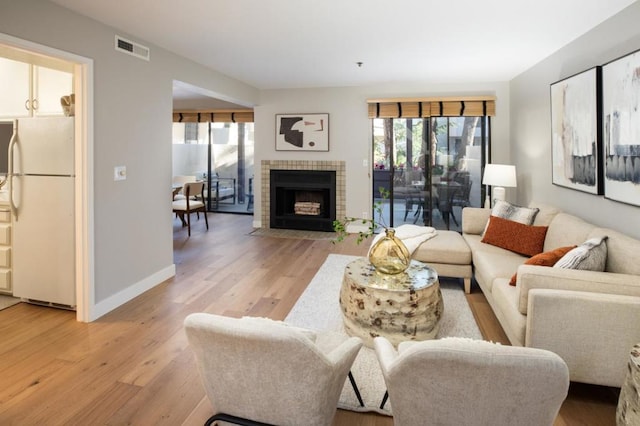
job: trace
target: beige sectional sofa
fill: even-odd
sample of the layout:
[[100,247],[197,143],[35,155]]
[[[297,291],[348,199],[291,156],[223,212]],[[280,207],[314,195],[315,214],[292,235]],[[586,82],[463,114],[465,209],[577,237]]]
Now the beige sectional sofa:
[[[624,380],[629,351],[634,344],[640,342],[640,241],[613,230],[599,227],[552,207],[533,203],[530,207],[540,208],[533,225],[548,226],[544,242],[544,252],[564,246],[581,244],[590,238],[607,235],[607,260],[604,272],[554,268],[542,266],[522,265],[528,258],[480,241],[491,212],[490,209],[464,208],[462,218],[463,237],[471,249],[474,274],[476,280],[513,345],[542,348],[553,351],[562,357],[569,366],[571,381],[620,387]],[[517,270],[516,286],[509,285],[509,280]]]

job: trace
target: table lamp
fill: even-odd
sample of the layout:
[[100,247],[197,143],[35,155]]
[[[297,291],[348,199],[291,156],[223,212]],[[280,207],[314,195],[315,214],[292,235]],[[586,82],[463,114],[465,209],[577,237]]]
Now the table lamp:
[[[505,201],[505,187],[516,187],[516,170],[514,165],[488,164],[485,167],[482,185],[489,185],[493,186],[493,199]],[[485,203],[485,208],[491,208],[491,201],[487,192]]]

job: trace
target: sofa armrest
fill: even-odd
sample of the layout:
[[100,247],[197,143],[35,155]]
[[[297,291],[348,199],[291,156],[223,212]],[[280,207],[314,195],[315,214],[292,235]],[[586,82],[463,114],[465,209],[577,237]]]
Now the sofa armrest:
[[482,235],[491,213],[491,209],[478,208],[474,207],[465,207],[462,211],[462,232],[468,234]]
[[545,349],[557,353],[569,366],[571,380],[599,385],[619,387],[623,384],[629,352],[634,344],[640,341],[640,297],[562,290],[534,289],[530,291],[525,342],[526,346]]
[[640,297],[640,276],[636,275],[557,268],[531,265],[520,265],[517,271],[518,305],[519,311],[523,314],[527,315],[529,293],[533,289],[541,288],[546,289],[567,290],[606,294],[634,296]]

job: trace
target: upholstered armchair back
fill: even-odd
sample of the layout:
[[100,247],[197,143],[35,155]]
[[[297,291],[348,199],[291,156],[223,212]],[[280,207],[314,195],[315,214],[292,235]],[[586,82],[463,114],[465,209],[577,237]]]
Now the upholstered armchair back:
[[185,321],[185,328],[189,342],[196,356],[201,377],[215,413],[224,413],[265,423],[283,425],[329,425],[336,411],[339,396],[350,368],[361,345],[360,339],[351,338],[326,355],[314,343],[315,337],[313,332],[263,318],[248,318],[238,319],[201,313],[189,315]]
[[419,342],[402,342],[397,352],[385,338],[378,337],[374,341],[375,348],[385,379],[396,426],[449,425],[526,425],[535,426],[552,425],[567,394],[569,383],[569,371],[563,360],[554,353],[539,349],[505,346],[483,341],[459,338],[449,338]]

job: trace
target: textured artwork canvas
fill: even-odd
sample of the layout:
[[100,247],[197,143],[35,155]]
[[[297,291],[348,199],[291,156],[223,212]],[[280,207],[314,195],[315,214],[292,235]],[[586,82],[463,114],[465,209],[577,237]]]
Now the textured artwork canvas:
[[276,114],[276,151],[329,151],[329,114]]
[[604,162],[604,193],[606,198],[634,205],[640,205],[640,63],[640,50],[613,61],[603,66],[603,96],[604,150],[603,154]]
[[551,84],[552,167],[552,180],[553,184],[594,194],[602,194],[600,127],[600,67],[596,67],[557,82]]

